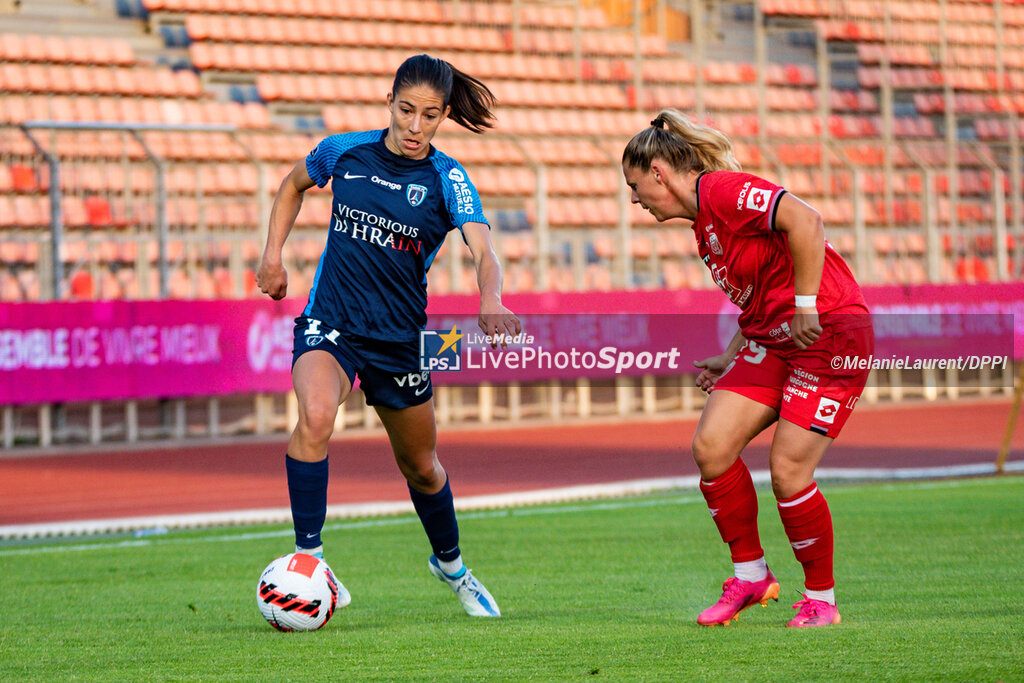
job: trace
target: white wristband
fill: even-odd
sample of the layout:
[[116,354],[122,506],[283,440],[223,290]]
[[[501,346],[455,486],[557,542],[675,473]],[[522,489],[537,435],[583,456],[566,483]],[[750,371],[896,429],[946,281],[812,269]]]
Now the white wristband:
[[795,306],[798,308],[816,308],[816,295],[795,295]]

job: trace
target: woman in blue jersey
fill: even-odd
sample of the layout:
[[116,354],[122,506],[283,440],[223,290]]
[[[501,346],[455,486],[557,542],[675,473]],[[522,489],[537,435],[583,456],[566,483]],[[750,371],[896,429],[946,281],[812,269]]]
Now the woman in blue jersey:
[[[357,374],[368,404],[374,406],[388,434],[399,469],[407,479],[410,495],[431,544],[430,571],[453,589],[467,613],[473,616],[500,616],[495,600],[463,565],[451,487],[435,452],[436,430],[429,373],[419,370],[419,333],[426,323],[426,272],[449,231],[457,228],[473,255],[481,298],[479,325],[487,335],[518,334],[521,323],[501,302],[501,272],[477,192],[460,164],[430,145],[439,125],[448,117],[477,134],[492,126],[494,97],[484,84],[436,58],[421,54],[405,61],[397,71],[386,103],[392,115],[388,129],[333,135],[322,140],[285,178],[276,196],[270,218],[269,235],[256,277],[260,289],[277,301],[287,294],[287,273],[282,264],[282,248],[298,213],[305,190],[332,182],[333,205],[328,237],[303,314],[296,319],[292,375],[299,406],[299,419],[288,446],[286,470],[298,551],[322,556],[321,532],[325,519],[328,476],[327,450],[339,404],[348,397]],[[339,607],[349,603],[349,593],[340,587]]]

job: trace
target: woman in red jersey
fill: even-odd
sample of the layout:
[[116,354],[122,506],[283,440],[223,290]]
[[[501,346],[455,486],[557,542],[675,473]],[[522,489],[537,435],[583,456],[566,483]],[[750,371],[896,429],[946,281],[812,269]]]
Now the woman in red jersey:
[[700,625],[729,624],[743,609],[778,598],[779,584],[766,564],[757,526],[757,499],[751,476],[739,454],[753,437],[778,422],[770,450],[771,481],[785,532],[805,574],[805,591],[789,627],[820,626],[841,622],[834,595],[832,523],[828,505],[814,481],[814,470],[849,416],[866,383],[867,370],[844,370],[842,358],[870,356],[875,341],[865,300],[847,264],[825,240],[820,213],[784,189],[760,177],[740,172],[728,139],[716,130],[691,123],[680,111],[663,109],[648,128],[636,134],[624,149],[622,165],[632,202],[640,204],[660,221],[678,217],[691,220],[700,255],[718,285],[740,310],[739,331],[723,353],[695,363],[700,370],[696,384],[710,393],[692,442],[693,455],[701,474],[700,487],[722,539],[729,545],[735,575],[724,582],[721,599],[698,616]]

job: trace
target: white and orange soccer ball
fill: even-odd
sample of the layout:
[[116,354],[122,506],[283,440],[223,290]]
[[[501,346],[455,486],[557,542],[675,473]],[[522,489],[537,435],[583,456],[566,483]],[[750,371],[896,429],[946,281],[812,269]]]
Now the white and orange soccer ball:
[[324,560],[302,552],[280,556],[270,563],[260,576],[257,588],[257,605],[262,616],[275,628],[282,631],[311,631],[321,628],[331,617],[336,609],[348,603],[339,605],[340,584]]

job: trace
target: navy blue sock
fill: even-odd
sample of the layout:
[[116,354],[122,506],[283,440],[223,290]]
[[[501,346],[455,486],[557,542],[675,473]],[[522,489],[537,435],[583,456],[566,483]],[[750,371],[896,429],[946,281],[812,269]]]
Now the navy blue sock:
[[286,454],[286,463],[288,487],[297,546],[301,548],[315,548],[322,545],[321,533],[326,517],[329,464],[327,459],[317,462],[307,462],[296,460]]
[[458,526],[455,514],[452,491],[447,480],[444,487],[436,494],[426,494],[409,487],[410,495],[416,511],[427,535],[435,556],[442,561],[451,562],[460,556]]

